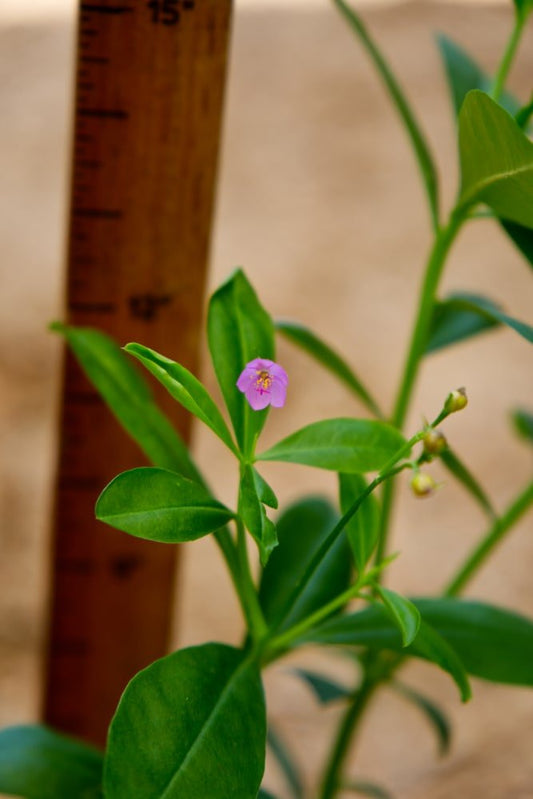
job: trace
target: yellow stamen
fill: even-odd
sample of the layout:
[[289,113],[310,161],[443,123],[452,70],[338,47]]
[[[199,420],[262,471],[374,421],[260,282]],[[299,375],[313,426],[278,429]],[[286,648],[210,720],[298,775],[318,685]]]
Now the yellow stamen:
[[260,391],[267,391],[270,389],[272,382],[272,377],[267,370],[257,371],[256,385],[256,389]]

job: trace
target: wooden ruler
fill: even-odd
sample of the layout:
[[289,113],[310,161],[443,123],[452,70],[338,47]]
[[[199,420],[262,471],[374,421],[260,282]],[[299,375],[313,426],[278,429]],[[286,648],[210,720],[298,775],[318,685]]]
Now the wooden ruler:
[[[67,287],[68,320],[71,324],[98,327],[113,335],[121,343],[137,339],[195,370],[214,191],[231,8],[231,0],[98,0],[80,3]],[[55,500],[52,605],[46,667],[44,721],[57,728],[101,744],[123,687],[133,674],[166,651],[175,569],[175,549],[134,539],[94,522],[94,503],[103,486],[120,471],[143,463],[139,452],[111,416],[70,355],[65,356],[58,472]],[[159,397],[185,437],[188,432],[188,418],[163,391]]]

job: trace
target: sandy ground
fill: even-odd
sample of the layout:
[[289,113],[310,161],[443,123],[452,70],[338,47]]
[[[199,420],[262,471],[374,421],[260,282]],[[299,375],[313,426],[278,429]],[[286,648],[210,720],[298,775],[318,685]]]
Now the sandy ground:
[[[244,6],[236,13],[217,218],[210,281],[213,287],[237,264],[243,264],[266,305],[274,315],[301,319],[345,353],[384,404],[389,405],[400,370],[428,238],[428,219],[407,143],[366,60],[329,7],[314,10],[247,10]],[[0,328],[1,538],[0,585],[0,724],[34,719],[37,705],[46,575],[47,517],[54,456],[54,406],[57,389],[58,343],[44,332],[47,321],[60,313],[72,47],[72,24],[58,21],[47,24],[12,23],[0,27],[0,242],[2,281]],[[378,699],[353,762],[353,773],[384,782],[401,799],[525,799],[533,796],[533,693],[475,682],[475,702],[461,707],[448,680],[434,669],[417,664],[408,674],[443,703],[456,725],[452,755],[442,762],[434,758],[434,745],[417,713],[389,694]],[[425,366],[413,406],[411,430],[423,414],[434,414],[450,387],[466,384],[471,400],[468,412],[448,420],[448,437],[494,497],[497,508],[504,508],[532,467],[528,451],[509,434],[508,408],[532,403],[531,363],[525,342],[508,332],[499,332],[431,358]],[[364,12],[367,20],[409,89],[438,157],[447,202],[455,192],[454,132],[432,32],[442,29],[468,46],[488,68],[493,67],[510,24],[510,9],[411,4]],[[390,572],[390,584],[399,590],[419,594],[439,588],[484,528],[483,518],[450,481],[431,502],[416,502],[405,490],[400,497],[394,543],[403,553]],[[491,223],[479,222],[460,236],[444,280],[444,289],[462,288],[494,296],[516,317],[529,319],[533,297],[528,268]],[[210,540],[187,547],[175,633],[179,644],[238,639],[240,620]],[[320,710],[282,664],[267,677],[272,716],[292,738],[311,787],[338,709]],[[361,413],[348,394],[287,345],[281,344],[279,358],[291,373],[291,397],[285,412],[272,415],[266,434],[267,442],[320,417]],[[518,526],[493,563],[479,574],[468,593],[533,614],[531,517]],[[283,501],[314,490],[334,494],[334,480],[310,469],[273,467],[265,472]],[[194,450],[222,498],[232,502],[235,483],[223,455],[205,432],[197,430]],[[511,80],[514,90],[528,97],[533,66],[533,38],[530,30]],[[343,664],[322,654],[308,656],[334,674],[343,673]],[[275,768],[270,768],[270,786],[286,796]],[[207,364],[204,379],[213,385]]]

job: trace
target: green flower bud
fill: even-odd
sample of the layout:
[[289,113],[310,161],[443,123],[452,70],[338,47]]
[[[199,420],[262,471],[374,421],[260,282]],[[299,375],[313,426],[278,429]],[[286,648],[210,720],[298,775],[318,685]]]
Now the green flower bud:
[[459,411],[465,408],[468,403],[465,387],[462,387],[451,392],[447,398],[444,407],[445,411],[449,414]]
[[417,472],[411,480],[411,488],[416,497],[427,497],[434,493],[435,489],[437,488],[437,484],[433,478],[427,473],[421,472]]
[[430,456],[438,455],[446,449],[448,445],[445,436],[438,430],[430,428],[426,432],[423,439],[424,452]]

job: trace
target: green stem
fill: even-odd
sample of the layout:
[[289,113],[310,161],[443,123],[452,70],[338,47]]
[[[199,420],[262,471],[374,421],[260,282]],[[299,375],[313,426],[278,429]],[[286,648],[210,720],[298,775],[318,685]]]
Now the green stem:
[[518,496],[503,515],[496,520],[486,535],[476,547],[458,572],[451,581],[445,590],[443,595],[451,597],[456,596],[462,591],[466,584],[484,563],[493,550],[501,541],[507,532],[529,508],[533,503],[533,481]]
[[284,650],[295,640],[325,618],[357,596],[361,588],[365,583],[365,574],[362,579],[358,579],[354,585],[314,612],[269,642],[267,652],[267,657],[269,661],[274,659],[278,653]]
[[[427,264],[419,299],[418,310],[401,383],[399,388],[391,423],[402,429],[408,405],[427,343],[438,286],[447,255],[466,217],[466,211],[459,212],[454,209],[446,226],[438,230]],[[373,678],[365,688],[363,696],[350,705],[343,720],[339,733],[326,773],[321,799],[331,799],[336,795],[339,775],[353,734],[379,681]],[[379,563],[386,555],[388,534],[394,497],[394,480],[389,480],[384,487],[379,536],[375,563]]]
[[259,603],[256,588],[251,573],[249,564],[245,529],[241,520],[237,517],[235,521],[237,526],[237,554],[239,566],[238,590],[251,637],[256,644],[264,640],[268,632],[268,627],[266,623]]
[[395,466],[399,460],[403,458],[422,437],[425,433],[419,432],[401,447],[385,466],[382,470],[359,496],[331,531],[315,553],[301,579],[295,586],[280,615],[279,627],[286,617],[286,615],[294,605],[322,563],[325,557],[337,539],[363,502],[382,482],[392,477],[409,465],[405,463]]
[[[349,747],[369,701],[382,680],[389,679],[404,660],[403,655],[388,667],[384,662],[381,670],[378,662],[384,658],[380,655],[376,655],[375,669],[372,675],[368,675],[362,687],[363,696],[357,695],[353,703],[348,706],[340,727],[327,768],[320,799],[334,799],[339,785],[339,776]],[[456,597],[483,564],[488,556],[510,528],[522,517],[533,504],[533,483],[530,483],[517,497],[502,516],[491,528],[487,534],[443,593],[444,596]]]
[[528,15],[517,10],[516,13],[514,26],[492,85],[491,92],[491,96],[497,103],[504,89],[508,74],[516,53]]
[[[447,227],[439,228],[437,206],[432,194],[431,157],[429,157],[430,173],[425,174],[423,139],[421,159],[411,128],[407,124],[424,177],[432,211],[432,218],[437,234],[428,261],[419,301],[418,311],[401,384],[398,393],[391,422],[399,428],[403,427],[409,402],[427,342],[438,285],[447,254],[460,228],[473,209],[453,209]],[[353,736],[360,723],[367,706],[382,677],[367,677],[355,699],[348,707],[340,727],[325,774],[320,799],[333,799],[337,795],[343,764]],[[526,489],[495,524],[461,569],[445,591],[445,595],[454,596],[458,594],[509,529],[533,502],[533,484]],[[517,12],[515,24],[494,81],[491,94],[492,98],[497,101],[502,93],[528,14]],[[384,487],[379,538],[376,557],[377,563],[385,557],[387,546],[387,540],[394,497],[394,480],[389,480]],[[350,14],[343,0],[334,0],[363,41],[396,102],[393,90],[387,79],[388,68],[372,45],[365,30],[354,14]],[[401,106],[397,104],[402,115]]]
[[390,522],[395,495],[395,481],[391,480],[384,486],[381,507],[381,514],[379,523],[378,540],[374,562],[377,564],[384,558],[386,552],[388,541],[388,534]]
[[358,37],[373,63],[385,86],[403,122],[412,145],[424,184],[429,204],[432,223],[434,230],[438,230],[439,224],[437,176],[434,162],[424,136],[404,93],[380,50],[371,38],[362,21],[353,9],[343,0],[332,0]]
[[357,693],[353,702],[349,704],[342,719],[326,770],[318,799],[334,799],[341,784],[339,778],[345,758],[352,743],[354,734],[363,716],[365,710],[374,692],[378,686],[378,681],[366,677]]
[[234,587],[238,597],[245,620],[249,627],[249,621],[247,607],[247,601],[245,593],[243,589],[240,573],[241,570],[238,553],[230,532],[227,527],[224,527],[214,533],[215,540],[221,551],[227,566]]
[[[404,370],[391,422],[399,428],[403,426],[409,402],[421,362],[425,352],[433,314],[437,289],[447,255],[466,217],[464,213],[457,213],[453,210],[447,225],[439,230],[429,256],[419,299],[418,311]],[[393,481],[389,481],[384,488],[378,542],[375,562],[379,562],[386,554],[395,489]]]
[[466,217],[466,210],[458,211],[454,209],[451,214],[448,224],[439,230],[430,253],[420,294],[418,309],[402,380],[398,393],[392,418],[392,423],[401,429],[404,423],[408,405],[418,372],[427,344],[438,286],[447,255]]

